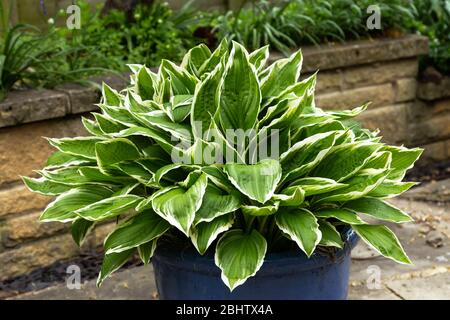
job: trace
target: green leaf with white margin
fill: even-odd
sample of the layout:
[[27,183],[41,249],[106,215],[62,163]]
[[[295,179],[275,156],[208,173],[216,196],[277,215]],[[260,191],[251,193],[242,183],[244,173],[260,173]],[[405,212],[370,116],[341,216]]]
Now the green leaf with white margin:
[[183,141],[191,142],[191,127],[185,124],[177,123],[173,122],[166,114],[163,110],[156,110],[145,113],[134,114],[134,116],[150,128],[162,130],[168,134],[172,137],[179,139]]
[[189,74],[186,70],[179,67],[169,60],[163,59],[161,63],[160,69],[163,73],[166,78],[168,78],[171,85],[173,95],[193,94],[195,89],[196,83],[197,81],[195,77]]
[[360,218],[357,214],[349,210],[344,209],[340,208],[330,208],[326,209],[323,209],[316,212],[314,212],[314,215],[319,218],[328,219],[336,219],[345,223],[350,224],[364,224],[366,223],[362,220]]
[[206,73],[210,72],[216,68],[216,67],[220,62],[223,58],[227,58],[228,50],[228,41],[224,38],[217,47],[207,60],[205,60],[201,67],[199,69],[199,74],[202,75]]
[[119,184],[130,183],[134,181],[131,177],[125,176],[121,174],[122,173],[115,170],[109,169],[107,173],[103,173],[98,167],[84,166],[83,167],[79,167],[77,171],[86,179],[89,181],[93,181],[104,184]]
[[136,113],[144,113],[152,111],[161,109],[162,107],[152,100],[147,100],[143,101],[141,97],[135,93],[128,89],[125,99],[124,103],[124,107],[133,115]]
[[105,238],[104,246],[106,254],[117,253],[138,247],[148,242],[158,238],[172,227],[167,222],[154,212],[151,210],[145,210],[131,217],[122,223]]
[[318,220],[319,226],[319,231],[320,229],[322,235],[321,239],[319,243],[320,246],[331,246],[341,248],[343,248],[344,244],[344,243],[341,238],[340,234],[332,224],[324,220],[320,219]]
[[91,163],[95,164],[95,160],[90,160],[83,157],[68,154],[60,151],[57,151],[52,154],[51,154],[47,160],[45,169],[44,170],[64,167],[84,165],[87,165]]
[[223,215],[227,214],[236,210],[240,207],[240,200],[236,194],[225,194],[219,189],[210,185],[208,185],[206,189],[200,209],[196,213],[194,221],[194,226],[202,222],[209,222]]
[[349,209],[358,213],[362,213],[377,219],[387,221],[398,223],[405,222],[409,222],[414,220],[410,216],[394,206],[387,203],[381,200],[373,198],[366,197],[347,202],[344,204],[344,208]]
[[329,111],[328,113],[333,116],[340,120],[344,120],[356,117],[366,110],[370,103],[367,103],[359,107],[353,108],[352,110],[334,111]]
[[295,241],[302,251],[309,257],[312,255],[321,238],[321,233],[317,219],[309,210],[302,208],[297,209],[281,210],[275,216],[277,226],[294,241]]
[[91,181],[85,177],[81,175],[77,167],[64,167],[54,170],[45,170],[37,171],[40,175],[53,182],[74,186],[82,186],[88,184],[104,184],[93,181]]
[[102,93],[103,101],[106,105],[113,106],[119,106],[120,104],[121,98],[120,94],[105,83],[103,81],[102,88]]
[[131,162],[127,161],[126,162],[122,162],[115,165],[116,168],[122,172],[126,174],[140,182],[146,185],[151,185],[153,182],[153,175],[149,170],[139,163],[135,161]]
[[305,192],[305,197],[333,191],[347,186],[347,184],[339,183],[331,179],[326,178],[314,177],[305,177],[307,178],[302,178],[294,181],[289,184],[289,188],[294,186],[298,186],[302,188]]
[[170,136],[166,135],[166,133],[162,133],[150,128],[139,127],[135,126],[121,131],[111,135],[115,137],[120,137],[141,136],[148,137],[156,141],[161,147],[164,151],[170,155],[174,149],[181,153],[184,150],[177,148],[179,147],[174,146],[170,140]]
[[283,190],[280,194],[276,194],[273,196],[273,200],[278,201],[280,206],[298,206],[304,202],[305,196],[305,191],[299,186],[292,186],[294,187],[289,187]]
[[213,182],[215,186],[216,186],[225,191],[229,193],[230,193],[236,190],[235,189],[228,179],[226,174],[223,171],[221,165],[217,165],[213,164],[214,165],[205,166],[201,168],[202,172],[206,173],[208,176],[209,180]]
[[404,147],[394,146],[384,146],[382,150],[391,152],[392,156],[391,168],[394,169],[388,176],[387,178],[391,180],[400,181],[403,179],[408,169],[412,168],[416,160],[419,158],[423,151],[423,149],[419,148],[409,149]]
[[334,144],[337,135],[339,131],[320,133],[307,138],[296,143],[287,151],[280,156],[280,160],[285,176],[285,180],[289,181],[306,175],[318,165],[330,151]]
[[189,231],[195,219],[195,214],[201,206],[203,197],[204,196],[207,184],[207,175],[202,173],[195,183],[188,189],[180,187],[171,187],[159,190],[153,197],[152,202],[152,207],[154,211],[171,224],[188,236],[189,235]]
[[192,227],[190,231],[190,237],[193,244],[201,255],[205,253],[209,247],[217,237],[221,233],[229,230],[233,224],[234,220],[234,214],[226,214],[218,217],[208,222],[202,222]]
[[[212,72],[208,74],[196,88],[191,109],[191,115],[190,117],[192,129],[195,137],[202,138],[205,131],[209,129],[211,123],[211,119],[214,118],[219,107],[219,102],[220,96],[219,85],[221,80],[223,69],[222,64],[219,64]],[[201,130],[197,127],[201,123]]]
[[266,64],[268,59],[269,59],[269,45],[266,45],[256,50],[249,54],[249,62],[254,65],[255,69],[259,72]]
[[241,210],[244,215],[257,216],[267,216],[275,214],[278,211],[279,207],[279,203],[278,201],[273,204],[269,204],[261,207],[257,206],[245,205],[241,206]]
[[157,75],[154,73],[146,67],[142,66],[137,74],[136,82],[136,86],[137,92],[142,99],[143,100],[152,100],[155,92],[155,87]]
[[105,135],[116,132],[122,130],[126,128],[126,126],[115,121],[108,116],[103,115],[98,113],[92,113],[94,116],[98,126],[101,132]]
[[[264,102],[264,107],[273,105],[286,98],[293,95],[299,97],[305,96],[306,97],[313,97],[317,80],[317,72],[301,81],[297,82],[281,91],[277,96],[271,97]],[[316,111],[314,104],[314,99],[309,100],[311,104],[307,108],[312,111]],[[324,113],[322,114],[316,114],[316,116],[327,116],[322,120],[333,118],[329,115]],[[308,125],[308,121],[298,121],[300,126]],[[308,112],[306,115],[313,115]],[[270,106],[267,112],[272,108]],[[318,123],[315,120],[314,123]]]
[[256,164],[251,165],[231,163],[225,164],[224,169],[230,181],[237,189],[250,198],[259,202],[264,203],[270,199],[271,199],[281,178],[282,171],[280,163],[276,160],[270,159],[265,159]]
[[84,186],[82,187],[75,188],[60,195],[52,202],[48,205],[40,217],[41,222],[49,222],[54,221],[65,222],[74,221],[77,217],[75,211],[79,209],[108,197],[112,194],[111,190],[107,188],[99,186]]
[[253,128],[257,121],[261,100],[261,93],[256,71],[249,61],[247,52],[243,46],[233,41],[233,46],[226,68],[221,89],[220,102],[220,118],[221,124],[224,129],[240,129],[244,130]]
[[339,145],[332,149],[328,154],[318,165],[313,171],[311,175],[319,177],[329,178],[334,180],[340,182],[352,176],[357,172],[370,160],[372,155],[380,149],[381,145],[379,144],[368,141],[358,142]]
[[124,138],[117,138],[106,141],[97,143],[95,147],[95,152],[97,157],[97,161],[100,169],[104,169],[112,165],[123,161],[130,160],[135,160],[141,157],[139,150],[131,141]]
[[242,284],[250,277],[254,276],[262,266],[267,249],[267,243],[265,238],[255,230],[252,230],[250,234],[238,229],[237,229],[226,232],[219,240],[216,247],[215,260],[216,265],[222,270],[221,277],[225,284],[229,287],[230,291]]
[[374,153],[362,168],[363,169],[385,169],[390,168],[390,167],[392,160],[392,156],[390,152],[384,151],[379,151],[375,153]]
[[142,197],[135,195],[128,194],[126,195],[121,195],[115,196],[101,200],[79,209],[75,211],[77,215],[87,220],[94,221],[99,221],[114,217],[124,213],[131,209],[135,208],[143,199]]
[[117,122],[129,127],[136,126],[140,125],[140,122],[135,118],[131,112],[123,107],[108,106],[103,104],[99,104],[98,107],[102,110],[103,114],[108,116],[113,119]]
[[300,123],[304,123],[299,119],[302,115],[307,114],[312,105],[314,105],[314,87],[316,82],[316,78],[308,78],[306,82],[302,82],[302,94],[298,95],[291,93],[285,95],[279,98],[275,98],[273,102],[265,102],[269,106],[266,113],[260,122],[260,126],[265,126],[269,128],[274,128],[283,129],[289,126],[289,127],[297,129]]
[[56,196],[68,191],[73,188],[73,186],[67,185],[49,180],[45,177],[33,178],[25,177],[21,177],[24,183],[30,191],[49,196]]
[[92,230],[95,225],[95,222],[87,220],[80,218],[78,218],[73,221],[71,228],[71,234],[73,239],[78,246],[81,247],[88,233]]
[[97,287],[100,287],[104,280],[121,267],[133,256],[135,249],[131,249],[129,250],[118,253],[114,253],[105,255],[103,261],[101,269],[97,281]]
[[95,144],[104,140],[98,137],[78,137],[76,138],[63,138],[59,139],[49,138],[48,140],[51,145],[61,151],[65,153],[89,159],[95,159]]
[[170,181],[177,182],[182,180],[186,177],[188,173],[192,171],[200,168],[200,166],[196,165],[177,163],[173,163],[161,167],[157,170],[154,176],[154,181],[159,184],[163,178]]
[[369,225],[353,225],[352,227],[355,232],[369,245],[382,255],[395,261],[399,263],[406,264],[411,264],[410,260],[404,251],[404,250],[397,237],[390,229],[383,225]]
[[200,76],[199,70],[204,62],[210,58],[211,52],[209,48],[204,44],[199,45],[194,47],[187,52],[183,58],[182,62],[180,66],[198,77]]
[[159,238],[157,238],[153,240],[143,244],[138,247],[138,252],[141,259],[144,264],[145,265],[149,264],[152,257],[155,251],[157,246],[157,242]]
[[367,196],[385,199],[394,197],[399,195],[405,192],[414,186],[418,184],[418,182],[404,182],[396,181],[385,179],[380,185],[373,190],[367,194]]
[[366,195],[371,191],[381,184],[388,174],[390,170],[384,169],[365,169],[345,182],[348,186],[340,189],[323,194],[318,195],[313,201],[316,204],[330,202],[334,202],[338,201],[341,202],[353,200],[360,198]]
[[299,78],[303,59],[301,51],[299,50],[288,58],[279,60],[274,63],[262,72],[261,85],[261,92],[263,98],[267,98],[272,96],[276,96],[282,92],[286,88],[297,82]]
[[101,131],[99,126],[97,122],[96,124],[96,121],[82,117],[82,123],[87,132],[94,136],[98,136],[100,137],[104,136],[104,133]]

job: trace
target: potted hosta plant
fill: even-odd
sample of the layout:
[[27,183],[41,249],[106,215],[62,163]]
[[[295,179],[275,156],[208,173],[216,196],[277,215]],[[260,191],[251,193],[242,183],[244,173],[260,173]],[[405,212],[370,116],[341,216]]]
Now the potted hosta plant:
[[[266,67],[269,54],[267,46],[250,53],[239,44],[222,42],[213,53],[202,44],[187,52],[180,66],[164,60],[156,74],[143,65],[130,65],[132,72],[130,86],[119,93],[104,84],[99,113],[82,120],[89,136],[48,140],[57,149],[37,178],[23,178],[29,190],[57,198],[42,212],[41,221],[70,222],[73,238],[80,245],[94,226],[107,221],[118,224],[104,241],[105,256],[98,280],[99,285],[137,252],[144,263],[153,262],[160,297],[164,299],[341,299],[346,298],[349,268],[350,252],[358,236],[383,255],[405,265],[411,262],[394,234],[382,221],[402,223],[411,220],[410,216],[385,201],[409,189],[415,183],[402,181],[405,173],[421,154],[421,150],[385,145],[375,132],[363,129],[350,119],[364,111],[365,106],[349,111],[324,111],[314,104],[315,74],[299,82],[302,59],[301,51]],[[381,222],[370,225],[365,217],[373,218]]]

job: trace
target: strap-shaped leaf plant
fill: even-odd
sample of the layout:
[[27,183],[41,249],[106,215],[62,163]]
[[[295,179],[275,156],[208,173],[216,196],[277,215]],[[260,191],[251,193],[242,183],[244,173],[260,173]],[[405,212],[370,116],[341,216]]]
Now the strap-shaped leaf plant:
[[115,221],[121,216],[120,222],[104,241],[105,257],[97,284],[123,265],[137,250],[144,263],[148,263],[158,243],[164,238],[169,242],[184,241],[197,249],[200,254],[215,254],[216,265],[222,270],[222,279],[231,291],[260,270],[267,252],[299,249],[309,256],[314,255],[318,246],[330,249],[343,247],[342,230],[349,225],[365,241],[383,255],[400,263],[411,263],[394,233],[382,224],[368,224],[363,217],[398,223],[410,221],[410,216],[384,201],[408,190],[415,183],[402,181],[407,169],[412,167],[423,150],[384,145],[377,133],[362,129],[351,119],[363,111],[365,106],[349,111],[326,111],[314,106],[315,74],[299,82],[302,59],[301,51],[266,66],[269,55],[267,46],[250,53],[238,43],[227,44],[224,40],[213,53],[204,44],[193,48],[186,54],[180,66],[164,60],[156,74],[143,65],[131,65],[132,74],[129,87],[119,93],[104,84],[100,112],[82,120],[90,136],[48,140],[57,149],[37,178],[23,177],[29,190],[57,198],[42,212],[41,221],[71,222],[73,238],[80,245],[94,226],[105,221]]

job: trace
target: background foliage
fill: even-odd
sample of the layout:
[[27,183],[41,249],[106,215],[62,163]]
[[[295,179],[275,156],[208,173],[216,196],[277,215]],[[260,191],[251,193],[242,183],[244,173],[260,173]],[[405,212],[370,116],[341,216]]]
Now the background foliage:
[[[132,13],[116,9],[102,10],[101,4],[93,10],[86,0],[78,0],[77,5],[81,6],[82,26],[81,30],[69,30],[64,26],[56,26],[50,23],[47,31],[41,31],[34,27],[22,25],[11,28],[8,14],[3,8],[0,16],[3,31],[0,35],[0,101],[13,86],[51,87],[65,81],[82,81],[94,74],[103,73],[107,70],[124,71],[127,63],[142,63],[150,67],[158,65],[163,58],[179,62],[186,50],[196,44],[204,42],[212,49],[224,38],[242,43],[250,50],[266,45],[287,55],[300,46],[383,36],[396,37],[408,32],[423,34],[430,38],[430,55],[422,59],[422,68],[431,65],[444,74],[450,73],[450,0],[377,0],[381,10],[382,30],[370,30],[366,29],[367,7],[373,4],[371,0],[283,0],[274,2],[265,0],[246,1],[240,9],[233,12],[205,12],[197,9],[195,1],[190,1],[183,7],[175,12],[163,1],[155,1],[149,5],[138,5]],[[66,17],[66,13],[61,11],[60,16]]]

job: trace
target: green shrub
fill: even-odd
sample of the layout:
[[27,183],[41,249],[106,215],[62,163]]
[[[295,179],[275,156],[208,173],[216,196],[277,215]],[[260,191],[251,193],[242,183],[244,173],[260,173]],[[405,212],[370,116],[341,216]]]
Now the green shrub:
[[[252,49],[258,48],[269,43],[274,48],[286,54],[292,49],[304,44],[316,44],[333,41],[341,41],[363,37],[389,35],[392,31],[401,32],[405,29],[406,22],[414,17],[414,7],[409,0],[384,0],[374,3],[370,0],[301,0],[273,2],[263,0],[254,2],[249,8],[245,7],[235,13],[229,11],[226,15],[218,14],[213,23],[219,37],[237,41]],[[369,6],[374,4],[378,5],[381,12],[381,30],[367,30],[366,21],[369,15],[366,11]]]
[[6,97],[7,92],[11,90],[14,86],[21,87],[46,87],[51,88],[64,82],[84,82],[83,79],[94,74],[105,72],[105,68],[89,67],[82,63],[83,59],[79,59],[82,51],[88,58],[92,52],[86,51],[84,47],[72,44],[69,45],[65,38],[60,36],[51,25],[49,32],[42,32],[38,29],[30,25],[20,24],[11,27],[9,16],[9,11],[3,3],[0,6],[0,19],[2,27],[2,32],[0,35],[0,102]]
[[422,58],[422,68],[431,65],[440,71],[446,74],[450,74],[450,0],[419,0],[414,3],[418,11],[417,18],[411,21],[411,27],[413,31],[418,31],[419,33],[428,37],[430,41],[430,51],[428,56]]
[[156,1],[151,5],[138,5],[133,13],[133,19],[129,20],[126,12],[113,9],[103,16],[101,12],[102,5],[98,6],[94,12],[86,1],[79,1],[78,5],[81,7],[82,17],[82,26],[80,30],[69,31],[65,28],[58,29],[62,35],[70,39],[79,46],[90,48],[89,53],[82,56],[81,60],[90,66],[108,67],[117,70],[123,70],[125,63],[144,63],[148,66],[157,66],[163,58],[178,61],[182,58],[187,49],[195,44],[195,39],[192,35],[191,25],[197,22],[196,17],[188,4],[175,14],[165,2]]
[[384,225],[364,222],[364,215],[380,220],[400,223],[410,221],[410,216],[384,201],[409,189],[415,183],[401,182],[406,172],[420,155],[422,150],[384,145],[374,132],[348,125],[348,120],[361,113],[365,107],[339,112],[321,110],[314,103],[315,75],[298,82],[303,56],[298,52],[267,67],[268,46],[249,53],[235,41],[230,52],[225,41],[213,53],[204,44],[193,48],[184,56],[181,66],[164,59],[157,75],[143,65],[132,65],[131,85],[119,93],[104,84],[100,105],[101,113],[94,113],[94,119],[82,119],[90,136],[48,140],[58,150],[49,159],[39,178],[23,178],[29,190],[57,198],[42,212],[41,221],[71,222],[73,239],[80,244],[94,225],[124,215],[123,219],[105,240],[105,258],[98,280],[98,284],[127,261],[137,249],[144,263],[148,263],[158,242],[191,244],[202,254],[215,252],[216,263],[221,270],[223,279],[231,290],[256,273],[262,264],[267,252],[291,250],[300,250],[310,257],[318,247],[332,251],[344,245],[340,232],[350,225],[361,237],[383,255],[401,263],[410,263],[395,235]]

